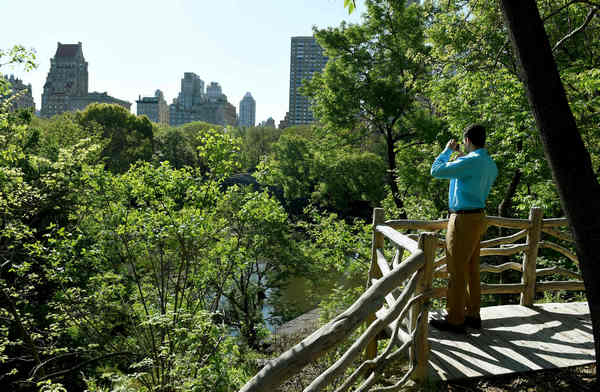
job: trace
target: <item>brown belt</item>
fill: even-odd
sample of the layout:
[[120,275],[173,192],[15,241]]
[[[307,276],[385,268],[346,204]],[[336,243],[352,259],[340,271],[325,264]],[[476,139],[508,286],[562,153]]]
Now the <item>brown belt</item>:
[[484,211],[484,209],[480,208],[481,209],[463,210],[454,210],[450,209],[449,212],[451,214],[468,214],[479,213],[483,213]]

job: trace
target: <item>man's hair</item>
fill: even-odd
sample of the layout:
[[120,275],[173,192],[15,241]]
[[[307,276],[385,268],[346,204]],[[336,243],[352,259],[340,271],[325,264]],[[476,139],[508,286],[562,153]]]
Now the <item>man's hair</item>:
[[485,146],[486,134],[486,130],[482,125],[478,124],[472,124],[467,127],[464,132],[463,136],[469,139],[473,145],[481,148]]

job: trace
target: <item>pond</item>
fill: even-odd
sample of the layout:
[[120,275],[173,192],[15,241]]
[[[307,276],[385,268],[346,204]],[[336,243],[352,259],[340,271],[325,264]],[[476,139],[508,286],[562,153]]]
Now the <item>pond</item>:
[[269,289],[267,292],[267,299],[263,308],[262,313],[268,329],[272,332],[280,325],[288,321],[314,309],[325,299],[332,293],[334,288],[339,287],[346,289],[364,286],[364,281],[357,279],[352,280],[345,276],[332,271],[317,283],[305,277],[295,277],[291,279],[288,285],[277,291]]

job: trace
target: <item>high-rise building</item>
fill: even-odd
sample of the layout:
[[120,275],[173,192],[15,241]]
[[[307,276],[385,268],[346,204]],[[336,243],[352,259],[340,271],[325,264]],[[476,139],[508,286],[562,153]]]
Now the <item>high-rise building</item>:
[[190,72],[186,72],[181,82],[181,90],[178,96],[169,107],[169,125],[176,126],[195,121],[201,121],[221,125],[237,125],[237,117],[235,107],[227,101],[227,97],[222,92],[221,86],[216,82],[212,82],[207,88],[206,94],[204,91],[204,82],[194,73]]
[[145,115],[153,122],[169,125],[169,108],[164,98],[164,96],[161,90],[156,90],[154,97],[142,97],[140,96],[138,101],[136,101],[137,107],[137,115]]
[[317,42],[315,38],[311,36],[304,37],[291,37],[290,77],[289,102],[289,126],[313,123],[314,119],[310,106],[309,99],[300,93],[300,88],[304,80],[310,79],[315,72],[320,72],[325,66],[327,62],[327,57],[323,55],[323,50]]
[[88,92],[88,65],[83,55],[81,42],[74,44],[61,44],[59,41],[55,55],[51,60],[51,66],[44,86],[42,95],[41,116],[47,117],[67,111],[80,110],[94,102],[119,104],[129,110],[132,103],[111,97],[106,93]]
[[13,110],[31,108],[35,111],[35,105],[32,94],[32,89],[31,84],[25,85],[21,80],[17,78],[12,75],[4,75],[4,79],[10,84],[9,88],[11,92],[6,96],[0,96],[0,102],[5,101],[3,100],[11,99],[10,107],[9,110]]
[[183,109],[188,111],[191,110],[194,105],[202,102],[205,98],[204,87],[204,82],[197,74],[190,72],[186,72],[183,79],[181,81],[181,90],[178,96],[177,101]]
[[246,127],[254,127],[256,120],[256,103],[250,92],[247,92],[244,96],[239,105],[239,125]]

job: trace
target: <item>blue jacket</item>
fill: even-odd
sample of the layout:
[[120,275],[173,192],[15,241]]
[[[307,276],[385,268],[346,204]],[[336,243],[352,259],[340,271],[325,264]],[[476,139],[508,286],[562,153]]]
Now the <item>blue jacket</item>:
[[496,165],[489,155],[485,148],[481,148],[474,151],[451,162],[448,162],[452,153],[452,149],[446,148],[436,159],[431,168],[431,175],[437,178],[450,179],[449,194],[449,208],[453,210],[464,210],[484,208],[486,199],[497,176],[498,170]]

